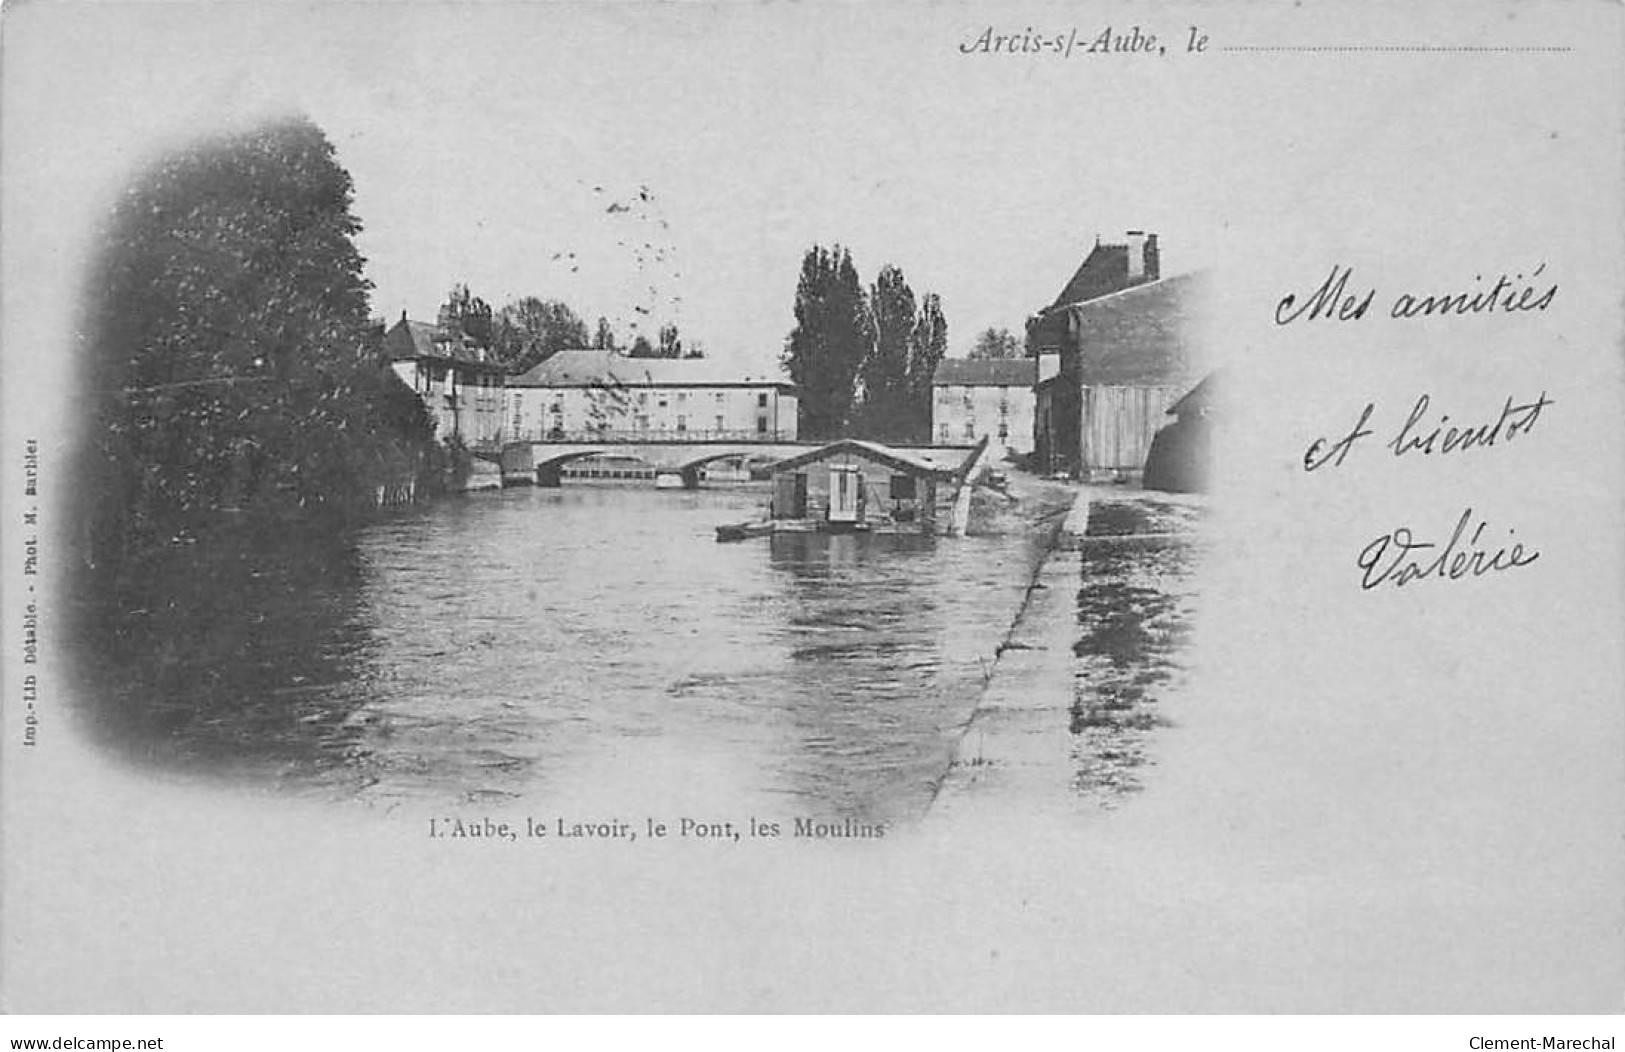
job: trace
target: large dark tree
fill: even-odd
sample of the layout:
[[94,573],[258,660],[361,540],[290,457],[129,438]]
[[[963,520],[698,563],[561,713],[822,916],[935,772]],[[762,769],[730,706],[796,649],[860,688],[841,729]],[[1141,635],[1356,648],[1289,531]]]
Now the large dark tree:
[[351,213],[352,183],[321,130],[305,119],[291,119],[205,142],[162,159],[133,182],[115,204],[106,230],[104,253],[88,291],[83,340],[89,418],[79,476],[85,500],[80,518],[92,559],[111,560],[138,547],[197,536],[229,509],[235,512],[345,510],[371,502],[373,489],[414,470],[432,433],[411,392],[386,372],[379,358],[379,327],[369,322],[361,259],[352,241],[360,225]]
[[863,390],[862,430],[865,435],[884,441],[906,440],[911,437],[908,415],[911,340],[916,321],[916,303],[914,294],[899,268],[889,264],[882,268],[871,290],[869,300],[872,322],[873,342],[860,370]]
[[814,245],[804,257],[796,293],[794,309],[796,325],[788,337],[781,360],[799,391],[800,433],[809,438],[826,438],[844,435],[852,423],[857,377],[874,338],[864,292],[849,253],[838,244],[829,249]]
[[492,349],[496,360],[505,366],[510,374],[523,373],[563,350],[583,349],[589,346],[590,335],[585,323],[571,308],[562,302],[527,296],[508,304],[496,316],[493,322]]
[[617,350],[617,340],[608,320],[601,315],[597,321],[596,329],[593,338],[592,346],[595,350]]

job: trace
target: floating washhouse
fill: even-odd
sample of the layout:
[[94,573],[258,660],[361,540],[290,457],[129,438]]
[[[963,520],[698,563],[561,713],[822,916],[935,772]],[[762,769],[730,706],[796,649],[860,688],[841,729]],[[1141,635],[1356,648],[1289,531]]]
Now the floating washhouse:
[[775,529],[809,529],[832,532],[856,532],[963,533],[969,502],[969,477],[989,446],[985,437],[973,447],[940,447],[902,450],[862,440],[844,439],[784,460],[774,468],[770,521]]

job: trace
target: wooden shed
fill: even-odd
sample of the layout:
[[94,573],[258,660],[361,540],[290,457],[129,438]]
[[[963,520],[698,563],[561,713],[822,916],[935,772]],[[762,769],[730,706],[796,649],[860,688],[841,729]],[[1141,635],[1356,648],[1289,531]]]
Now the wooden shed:
[[1206,316],[1211,284],[1204,274],[1188,274],[1153,281],[1054,310],[1064,316],[1064,336],[1055,351],[1061,356],[1058,373],[1038,386],[1036,417],[1038,468],[1046,472],[1064,472],[1080,478],[1138,476],[1170,406],[1197,380],[1206,364]]
[[902,450],[862,440],[841,440],[782,461],[774,468],[771,519],[779,523],[803,522],[811,528],[833,532],[860,531],[918,532],[929,533],[953,529],[954,509],[969,474],[988,446],[985,438],[974,447],[937,447],[930,450]]

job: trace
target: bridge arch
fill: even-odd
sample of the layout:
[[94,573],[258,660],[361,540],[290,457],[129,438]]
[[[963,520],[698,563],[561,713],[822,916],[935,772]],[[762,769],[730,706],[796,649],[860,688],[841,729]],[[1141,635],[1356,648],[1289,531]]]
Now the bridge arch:
[[544,447],[538,447],[538,451],[533,458],[533,468],[538,470],[544,468],[561,469],[565,463],[591,456],[615,455],[628,456],[636,456],[626,452],[617,453],[612,445],[599,448],[578,448],[555,452],[550,450],[544,457],[539,450]]
[[[820,448],[823,443],[794,441],[696,440],[675,441],[655,439],[641,441],[613,435],[605,438],[582,436],[574,440],[521,440],[504,445],[501,458],[504,477],[513,482],[532,481],[543,486],[559,485],[564,464],[589,456],[623,456],[640,460],[659,473],[681,475],[688,486],[698,485],[698,473],[704,465],[721,460],[741,458],[775,462]],[[960,447],[895,447],[902,450],[918,449],[937,456]]]
[[786,452],[759,448],[733,448],[729,449],[708,451],[698,456],[675,458],[681,462],[675,464],[674,469],[685,473],[697,470],[705,465],[724,460],[758,460],[776,462],[786,458],[792,454]]

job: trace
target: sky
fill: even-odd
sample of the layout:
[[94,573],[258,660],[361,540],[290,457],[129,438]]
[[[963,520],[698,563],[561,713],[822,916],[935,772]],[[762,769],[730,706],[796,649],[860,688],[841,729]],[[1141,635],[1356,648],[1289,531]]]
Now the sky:
[[[376,315],[432,319],[453,283],[465,283],[496,308],[527,294],[566,301],[589,323],[606,316],[625,341],[670,322],[714,359],[752,373],[774,368],[790,328],[800,262],[811,245],[847,245],[866,284],[885,263],[900,266],[915,293],[941,296],[954,356],[988,326],[1021,333],[1026,317],[1051,302],[1098,237],[1113,241],[1132,228],[1158,233],[1165,276],[1204,268],[1257,283],[1260,294],[1224,297],[1246,316],[1224,330],[1234,356],[1269,340],[1257,304],[1337,257],[1417,266],[1419,280],[1466,278],[1434,263],[1457,255],[1461,269],[1520,266],[1549,232],[1596,228],[1587,174],[1615,161],[1606,142],[1568,132],[1576,113],[1541,102],[1607,94],[1588,65],[1543,57],[1506,61],[1380,56],[1341,60],[1182,51],[1191,26],[1201,22],[1223,42],[1348,40],[1370,32],[1350,10],[1259,4],[1225,12],[1152,4],[1113,8],[1042,3],[989,9],[968,3],[326,3],[322,4],[98,3],[8,4],[3,37],[4,225],[19,251],[7,283],[31,310],[10,315],[13,346],[49,342],[72,324],[105,209],[144,163],[205,136],[297,111],[324,129],[351,176]],[[1507,28],[1441,3],[1420,11],[1390,5],[1381,39],[1544,41],[1554,25],[1529,4],[1507,7]],[[1154,32],[1170,54],[1072,57],[963,53],[988,27],[1003,32]],[[1389,251],[1415,236],[1418,252]]]
[[[847,244],[866,284],[884,263],[900,266],[917,295],[939,293],[950,325],[950,353],[965,354],[976,332],[994,325],[1020,333],[1026,316],[1051,301],[1098,235],[1118,240],[1128,228],[1158,232],[1167,273],[1197,268],[1216,257],[1223,220],[1206,183],[1189,179],[1188,157],[1214,145],[1189,90],[1152,59],[1112,59],[1118,66],[1037,64],[1022,56],[964,56],[957,48],[987,28],[987,13],[944,5],[471,5],[189,5],[65,6],[48,35],[72,35],[73,48],[25,51],[62,118],[95,133],[60,164],[83,200],[98,172],[103,196],[140,160],[198,134],[286,111],[305,111],[328,135],[353,178],[375,314],[431,318],[452,283],[465,282],[496,308],[524,294],[566,300],[589,322],[604,314],[626,338],[670,321],[715,357],[758,365],[775,360],[789,330],[800,259],[812,244]],[[1064,8],[1048,8],[1020,24],[1071,26]]]

